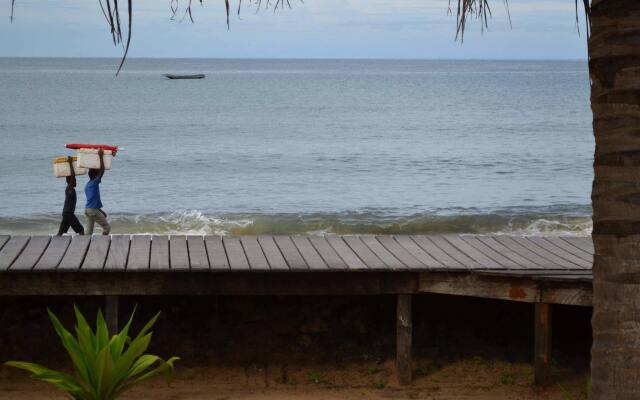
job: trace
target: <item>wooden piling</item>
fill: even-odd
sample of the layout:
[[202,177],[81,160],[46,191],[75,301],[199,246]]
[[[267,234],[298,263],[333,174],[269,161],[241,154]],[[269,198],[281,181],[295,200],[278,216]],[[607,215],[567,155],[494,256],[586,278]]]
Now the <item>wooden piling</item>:
[[115,335],[118,331],[118,309],[119,297],[114,295],[106,295],[105,298],[105,319],[107,324],[108,330],[110,335]]
[[412,296],[408,294],[397,294],[396,335],[396,367],[398,380],[401,385],[409,385],[412,380]]
[[544,303],[535,303],[535,330],[534,359],[535,374],[534,379],[535,385],[542,386],[548,385],[550,381],[550,372],[552,341],[552,330],[551,305]]

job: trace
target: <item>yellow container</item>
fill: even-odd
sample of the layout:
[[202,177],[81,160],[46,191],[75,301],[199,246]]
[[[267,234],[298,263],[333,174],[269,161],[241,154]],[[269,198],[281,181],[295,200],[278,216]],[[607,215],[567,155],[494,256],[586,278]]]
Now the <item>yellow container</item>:
[[[66,177],[71,176],[71,170],[67,161],[68,157],[63,156],[55,158],[52,162],[53,166],[54,176],[59,177]],[[79,175],[85,175],[89,171],[85,168],[79,167],[77,161],[77,157],[73,156],[72,159],[73,168],[76,176]]]

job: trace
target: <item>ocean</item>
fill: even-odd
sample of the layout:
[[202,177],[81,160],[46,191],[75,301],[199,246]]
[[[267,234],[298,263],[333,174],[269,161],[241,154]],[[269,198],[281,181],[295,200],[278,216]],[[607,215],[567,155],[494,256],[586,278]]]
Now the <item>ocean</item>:
[[[197,60],[129,59],[119,77],[115,77],[117,59],[0,59],[0,234],[55,234],[64,200],[65,180],[53,178],[51,161],[54,157],[71,154],[65,143],[106,143],[122,147],[101,185],[103,204],[111,219],[114,233],[218,234],[371,233],[495,233],[588,235],[591,230],[590,196],[594,147],[587,61],[438,61],[416,60]],[[205,80],[167,80],[162,73],[206,73]],[[85,176],[79,178],[77,214],[82,220]]]

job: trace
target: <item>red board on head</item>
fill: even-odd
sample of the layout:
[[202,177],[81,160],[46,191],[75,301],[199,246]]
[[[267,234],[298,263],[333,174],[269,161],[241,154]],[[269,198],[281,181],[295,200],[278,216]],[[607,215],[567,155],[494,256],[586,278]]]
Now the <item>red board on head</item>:
[[114,146],[101,144],[67,144],[66,147],[70,149],[101,149],[105,151],[111,151],[113,156],[117,156],[116,155],[118,148],[118,146]]

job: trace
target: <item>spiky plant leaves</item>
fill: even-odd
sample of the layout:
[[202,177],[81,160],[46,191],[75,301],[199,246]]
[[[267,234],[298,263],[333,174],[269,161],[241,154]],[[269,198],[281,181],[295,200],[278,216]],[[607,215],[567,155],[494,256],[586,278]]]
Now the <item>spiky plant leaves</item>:
[[31,372],[34,378],[51,384],[58,389],[68,393],[70,395],[75,399],[80,399],[91,398],[91,393],[87,392],[84,388],[78,385],[74,377],[64,373],[52,370],[34,363],[24,362],[10,361],[5,363],[5,365]]
[[31,372],[34,378],[44,381],[65,392],[74,400],[114,400],[131,388],[157,375],[164,374],[170,377],[174,369],[174,364],[179,358],[173,357],[165,361],[156,355],[144,354],[150,343],[152,336],[151,329],[159,317],[159,313],[152,318],[133,339],[128,335],[135,314],[135,310],[122,330],[110,338],[106,322],[101,311],[97,313],[95,330],[92,329],[78,308],[73,306],[77,322],[74,336],[65,328],[51,311],[47,310],[53,326],[72,362],[74,370],[73,375],[49,369],[40,365],[26,362],[8,361],[6,365]]

